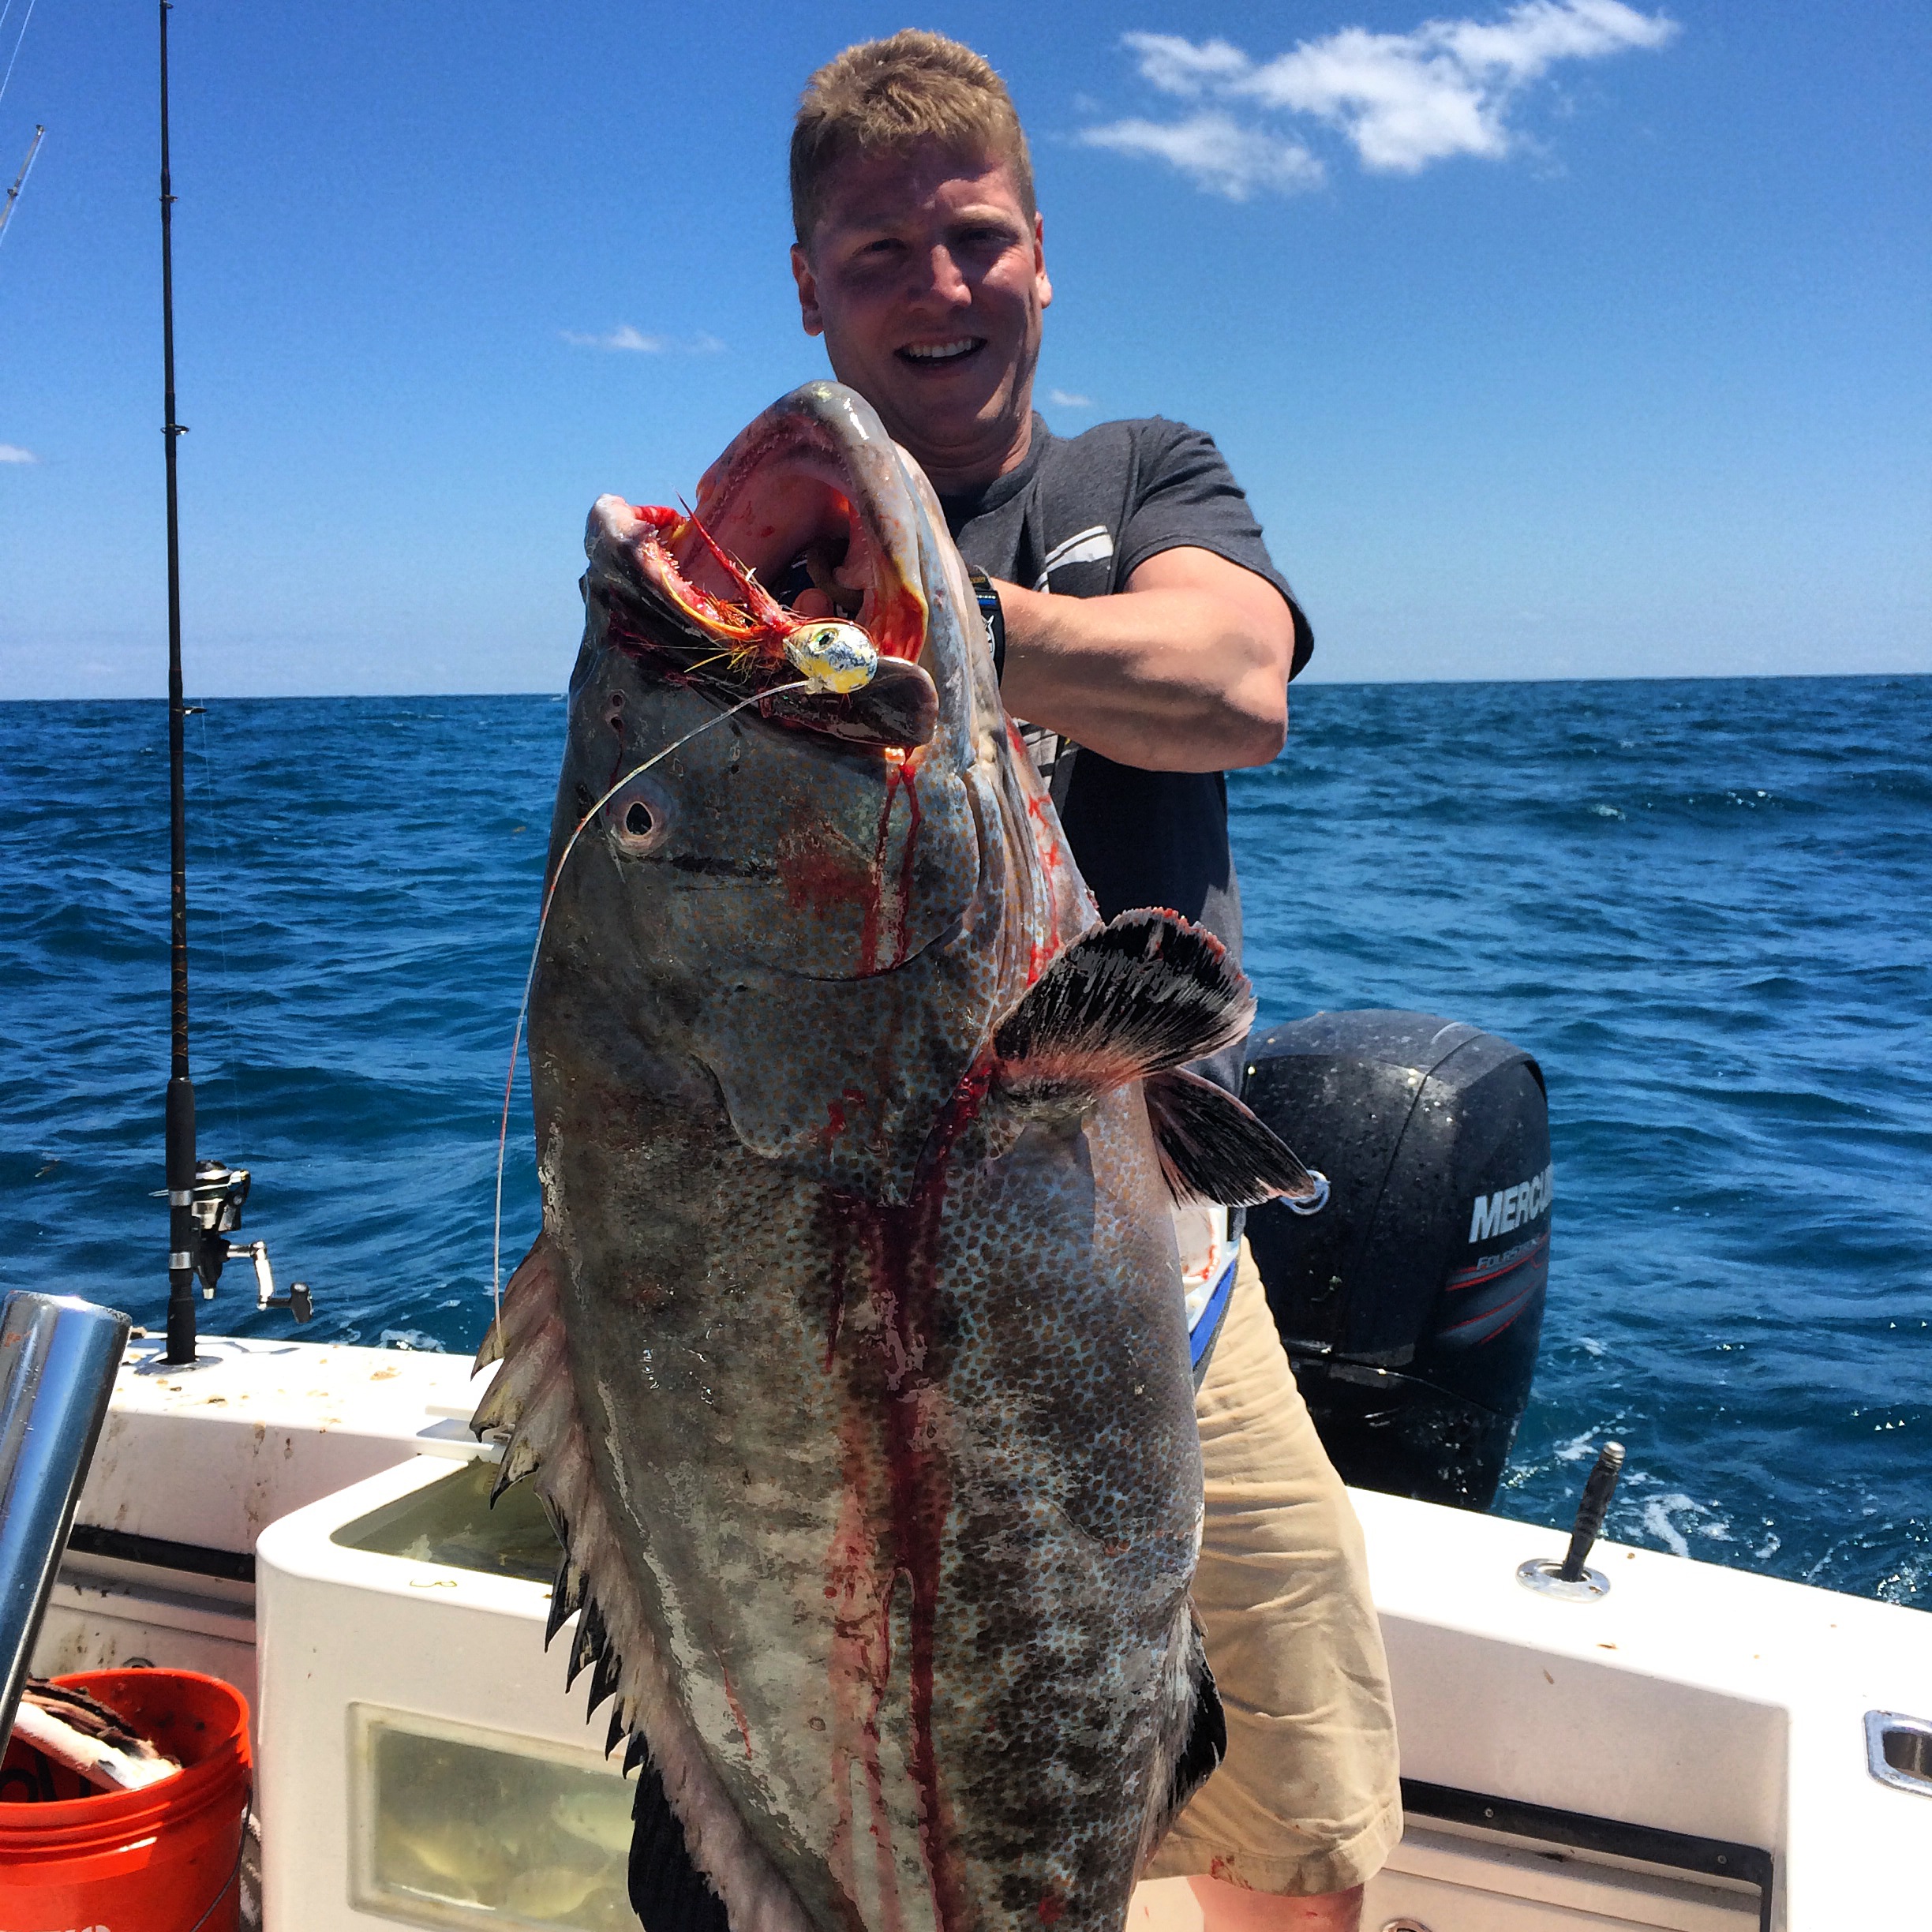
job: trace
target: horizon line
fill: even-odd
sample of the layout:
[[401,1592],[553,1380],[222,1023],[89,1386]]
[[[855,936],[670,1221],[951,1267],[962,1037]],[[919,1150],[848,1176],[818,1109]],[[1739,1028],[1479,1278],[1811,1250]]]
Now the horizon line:
[[[1361,678],[1310,677],[1297,678],[1289,688],[1291,699],[1296,688],[1361,689],[1413,686],[1608,684],[1840,681],[1932,678],[1932,668],[1822,672],[1713,672],[1688,674],[1601,673],[1590,675]],[[530,687],[491,691],[324,691],[265,693],[203,691],[185,694],[185,700],[261,703],[376,701],[481,701],[519,698],[565,698],[565,689]],[[165,693],[140,695],[88,695],[34,697],[0,696],[0,706],[53,704],[166,704]]]

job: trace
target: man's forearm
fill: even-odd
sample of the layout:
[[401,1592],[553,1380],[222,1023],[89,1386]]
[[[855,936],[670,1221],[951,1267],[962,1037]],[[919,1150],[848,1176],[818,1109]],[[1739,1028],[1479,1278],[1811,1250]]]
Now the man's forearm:
[[1258,578],[1252,579],[1264,603],[1237,588],[1234,596],[1148,584],[1121,594],[1091,598],[1059,597],[999,586],[1008,640],[1002,695],[1013,715],[1050,728],[1118,762],[1151,769],[1208,771],[1266,763],[1282,748],[1286,724],[1285,689],[1293,644],[1292,621],[1277,592]]

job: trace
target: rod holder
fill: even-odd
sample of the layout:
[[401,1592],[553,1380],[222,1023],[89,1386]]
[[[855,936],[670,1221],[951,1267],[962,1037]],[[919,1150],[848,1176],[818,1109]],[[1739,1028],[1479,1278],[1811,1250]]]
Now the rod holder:
[[1612,1586],[1604,1573],[1586,1567],[1586,1559],[1601,1532],[1627,1454],[1622,1443],[1610,1440],[1604,1445],[1586,1481],[1567,1552],[1560,1562],[1545,1558],[1532,1559],[1518,1567],[1517,1578],[1525,1586],[1569,1601],[1593,1601],[1607,1594]]
[[18,1698],[107,1410],[129,1328],[128,1316],[78,1299],[15,1291],[0,1312],[0,1752],[11,1735]]

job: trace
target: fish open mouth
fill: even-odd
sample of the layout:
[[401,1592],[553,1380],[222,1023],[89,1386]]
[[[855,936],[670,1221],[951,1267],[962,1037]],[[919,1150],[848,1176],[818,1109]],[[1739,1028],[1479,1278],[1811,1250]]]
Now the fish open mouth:
[[[707,471],[690,511],[599,498],[589,520],[587,593],[603,606],[608,641],[669,680],[692,685],[733,702],[771,690],[763,715],[852,743],[909,748],[928,743],[938,725],[934,682],[919,661],[927,644],[928,603],[919,576],[917,511],[896,451],[868,410],[834,384],[812,384],[766,413]],[[879,656],[869,683],[844,693],[777,690],[799,680],[787,641],[830,615],[859,627]]]

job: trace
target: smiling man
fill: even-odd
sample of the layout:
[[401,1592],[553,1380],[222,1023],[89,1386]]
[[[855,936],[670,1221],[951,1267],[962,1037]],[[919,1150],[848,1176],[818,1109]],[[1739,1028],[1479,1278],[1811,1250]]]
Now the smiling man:
[[[1245,500],[1209,436],[1163,418],[1104,424],[1069,440],[1054,437],[1031,406],[1045,313],[1052,298],[1025,140],[1004,84],[976,53],[935,35],[912,31],[848,50],[811,77],[792,133],[793,268],[806,331],[822,337],[837,377],[861,392],[934,482],[961,552],[980,574],[1007,706],[1024,728],[1103,916],[1143,904],[1169,906],[1210,927],[1239,957],[1241,904],[1228,843],[1224,771],[1273,758],[1286,732],[1286,684],[1312,649],[1308,623],[1271,561]],[[1302,1406],[1246,1246],[1217,1210],[1179,1226],[1195,1339],[1208,1511],[1195,1593],[1229,1724],[1227,1756],[1157,1853],[1149,1875],[1186,1881],[1140,1896],[1159,1919],[1228,1932],[1357,1926],[1361,1887],[1401,1833],[1401,1814],[1385,1666],[1355,1518]],[[840,594],[822,563],[797,607],[826,615]],[[1197,1070],[1238,1089],[1239,1049]]]

